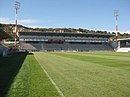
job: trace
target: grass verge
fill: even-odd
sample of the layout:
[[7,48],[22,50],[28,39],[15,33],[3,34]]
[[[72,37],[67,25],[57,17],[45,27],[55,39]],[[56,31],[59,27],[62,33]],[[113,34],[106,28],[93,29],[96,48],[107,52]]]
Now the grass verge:
[[26,58],[19,72],[15,78],[11,86],[7,95],[5,96],[8,97],[60,97],[57,91],[52,84],[40,66],[34,57],[33,54],[28,54]]

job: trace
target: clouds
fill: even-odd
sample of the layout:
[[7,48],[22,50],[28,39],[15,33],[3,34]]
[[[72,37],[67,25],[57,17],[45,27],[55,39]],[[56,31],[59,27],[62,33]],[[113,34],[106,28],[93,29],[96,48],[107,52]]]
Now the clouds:
[[[34,24],[38,22],[37,20],[29,19],[20,19],[22,20],[18,20],[18,24],[25,25],[30,24]],[[15,24],[15,20],[7,18],[0,17],[0,23],[7,24]]]
[[14,20],[12,20],[8,18],[0,18],[0,23],[9,24],[14,24]]
[[123,32],[125,33],[129,33],[130,35],[130,30],[125,31],[127,32]]
[[27,19],[22,19],[24,20],[19,20],[19,23],[22,24],[33,24],[39,22],[37,20]]

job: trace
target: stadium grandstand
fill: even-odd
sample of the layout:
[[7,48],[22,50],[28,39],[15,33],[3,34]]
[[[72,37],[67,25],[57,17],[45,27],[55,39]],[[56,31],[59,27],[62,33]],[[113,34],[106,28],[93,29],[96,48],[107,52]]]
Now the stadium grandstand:
[[130,52],[130,38],[125,38],[121,39],[117,39],[117,42],[118,46],[116,50],[118,52]]
[[2,40],[11,38],[11,36],[3,30],[2,29],[1,27],[0,29],[0,56],[5,56],[7,53],[9,48],[3,44],[5,43],[2,42]]
[[109,38],[114,35],[110,34],[93,34],[83,33],[65,32],[60,33],[58,32],[19,32],[19,38],[20,46],[20,50],[37,51],[69,51],[81,51],[79,52],[88,51],[113,51],[113,49],[111,45],[109,43]]

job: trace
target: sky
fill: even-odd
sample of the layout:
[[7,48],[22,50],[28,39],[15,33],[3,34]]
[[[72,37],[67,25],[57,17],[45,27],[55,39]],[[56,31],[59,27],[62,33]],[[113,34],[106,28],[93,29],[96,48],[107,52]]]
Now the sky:
[[[111,31],[115,31],[116,20],[114,14],[114,10],[119,10],[118,25],[118,27],[119,31],[123,32],[130,33],[130,0],[16,0],[19,1],[21,4],[20,8],[18,11],[18,23],[25,26],[30,27],[57,28],[81,28],[91,30],[100,30]],[[15,0],[0,0],[0,23],[4,23],[8,24],[9,23],[15,23]]]

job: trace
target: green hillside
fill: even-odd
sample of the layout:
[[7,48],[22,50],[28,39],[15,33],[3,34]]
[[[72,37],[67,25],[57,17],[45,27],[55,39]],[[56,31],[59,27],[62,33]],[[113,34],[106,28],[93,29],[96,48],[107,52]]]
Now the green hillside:
[[[115,34],[115,32],[109,33],[111,32],[103,31],[98,31],[85,29],[79,28],[43,28],[45,27],[41,28],[32,28],[21,25],[18,25],[18,31],[37,31],[50,32],[48,31],[53,32],[68,32],[83,33],[92,33],[96,34],[94,33],[101,34]],[[13,32],[15,25],[13,24],[1,24],[0,22],[0,28],[2,28],[3,29],[11,35],[13,36]],[[122,34],[118,32],[118,38],[129,38],[130,36],[130,34],[126,33]],[[115,38],[115,37],[116,36],[112,37]]]

